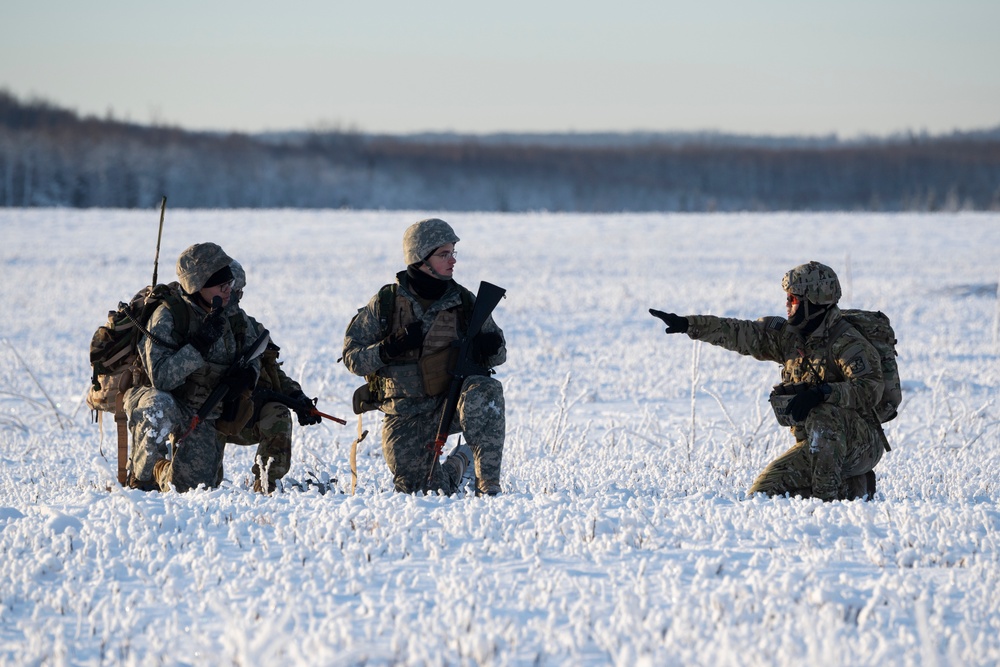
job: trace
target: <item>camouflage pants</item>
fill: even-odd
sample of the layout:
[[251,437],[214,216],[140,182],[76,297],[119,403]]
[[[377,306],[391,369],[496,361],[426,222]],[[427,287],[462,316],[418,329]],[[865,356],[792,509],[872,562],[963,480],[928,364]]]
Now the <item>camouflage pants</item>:
[[[462,432],[473,453],[478,490],[484,492],[498,492],[505,435],[505,407],[501,382],[483,375],[466,378],[450,430],[451,434]],[[397,491],[412,493],[424,490],[432,460],[431,449],[440,423],[443,401],[433,413],[414,415],[385,415],[383,423],[383,452]],[[449,460],[436,467],[425,489],[450,494],[456,491],[461,480],[455,465]]]
[[154,480],[154,463],[168,457],[168,436],[172,431],[181,434],[186,431],[194,415],[191,410],[179,404],[171,394],[149,387],[137,387],[128,390],[125,397],[125,407],[132,439],[129,467],[130,477],[137,488],[169,490],[172,484],[178,491],[184,491],[202,484],[207,487],[217,486],[215,473],[224,452],[212,420],[203,422],[179,444],[171,461],[157,467]]
[[770,495],[798,495],[829,500],[853,498],[866,485],[858,479],[874,468],[880,460],[884,450],[882,435],[879,430],[852,411],[821,403],[809,413],[802,427],[795,427],[797,438],[795,445],[767,466],[750,488],[749,493],[761,492]]
[[[263,488],[261,481],[261,462],[266,472],[269,492],[274,490],[276,481],[286,475],[291,468],[292,448],[292,420],[289,408],[279,403],[264,403],[238,435],[229,436],[220,434],[221,441],[242,446],[258,445],[252,470],[255,481],[255,488]],[[223,476],[223,465],[220,457],[217,475],[220,484]]]

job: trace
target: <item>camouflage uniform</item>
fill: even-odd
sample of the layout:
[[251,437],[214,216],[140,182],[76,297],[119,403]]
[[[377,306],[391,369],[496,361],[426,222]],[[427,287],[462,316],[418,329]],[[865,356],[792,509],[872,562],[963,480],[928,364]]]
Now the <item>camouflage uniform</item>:
[[[293,424],[289,408],[282,403],[264,400],[262,392],[273,391],[291,397],[304,396],[300,385],[285,374],[278,359],[280,348],[271,341],[260,359],[261,371],[253,396],[254,412],[246,426],[237,434],[219,434],[223,442],[243,446],[258,445],[252,469],[255,490],[263,490],[261,479],[261,463],[267,472],[268,492],[276,489],[276,481],[284,477],[291,468]],[[230,265],[234,276],[231,300],[228,308],[232,311],[237,310],[247,281],[245,271],[240,263],[234,260]],[[216,483],[221,483],[224,474],[223,463],[220,457]],[[265,329],[252,316],[250,320],[258,331]]]
[[878,352],[852,327],[834,341],[827,336],[841,318],[839,308],[833,306],[818,329],[805,338],[793,331],[783,318],[751,321],[705,316],[688,316],[690,337],[759,359],[782,364],[781,381],[785,384],[805,382],[811,384],[828,383],[832,391],[825,401],[811,410],[804,421],[790,427],[796,441],[794,446],[769,465],[751,487],[750,492],[812,496],[827,500],[853,497],[861,486],[859,480],[848,480],[872,470],[883,454],[883,435],[873,410],[882,394],[882,375]]
[[[156,339],[176,345],[175,350],[145,335],[139,345],[140,361],[148,382],[138,384],[127,391],[124,400],[132,437],[132,447],[129,470],[131,485],[137,488],[168,490],[171,485],[182,491],[204,484],[207,488],[218,485],[216,475],[224,449],[216,430],[216,423],[222,412],[222,404],[216,406],[203,422],[178,445],[172,459],[168,459],[168,436],[183,434],[198,410],[245,347],[259,334],[256,324],[240,309],[226,317],[223,335],[213,343],[204,356],[187,341],[208,313],[192,298],[186,295],[183,300],[190,310],[188,332],[176,331],[173,316],[167,304],[161,304],[151,317],[147,328]],[[199,246],[208,259],[201,264],[194,263],[194,276],[181,275],[181,284],[188,294],[195,293],[208,277],[231,261],[216,244],[195,244],[186,253]],[[253,360],[253,372],[259,372],[259,361]],[[180,259],[177,272],[181,274]]]
[[[426,391],[419,361],[449,347],[459,336],[462,325],[463,291],[468,302],[475,298],[464,288],[451,280],[445,293],[431,304],[412,293],[406,271],[397,274],[395,303],[390,314],[380,313],[380,295],[376,294],[351,322],[345,334],[343,361],[349,370],[358,375],[374,377],[374,395],[380,410],[384,413],[382,447],[397,491],[411,493],[424,490],[432,459],[430,447],[435,439],[447,393],[431,396]],[[472,450],[478,493],[498,493],[505,434],[505,407],[501,382],[489,376],[470,376],[464,382],[450,433],[462,432]],[[418,319],[426,335],[421,347],[387,363],[380,354],[380,346],[390,330],[397,330]],[[426,489],[452,494],[460,484],[462,467],[454,466],[450,457],[443,465],[437,466]],[[501,342],[498,352],[480,362],[489,369],[506,361],[506,346]],[[490,316],[482,328],[482,332],[494,332],[502,338],[502,332]],[[411,265],[416,256],[403,250],[405,257]],[[431,241],[431,249],[444,244]]]
[[[302,394],[301,386],[285,374],[278,359],[280,349],[272,343],[261,358],[261,373],[254,392],[254,413],[247,425],[236,435],[219,434],[223,442],[243,446],[258,445],[252,470],[256,490],[262,490],[261,475],[261,462],[267,472],[268,490],[274,490],[278,479],[283,478],[291,468],[293,423],[290,410],[283,403],[266,401],[261,396],[263,391],[273,391],[289,396]],[[220,483],[223,475],[222,459],[217,476]],[[256,320],[249,318],[256,324]]]
[[[781,385],[801,383],[828,391],[823,400],[810,409],[802,421],[793,421],[791,428],[796,444],[766,467],[751,487],[750,493],[760,492],[770,495],[790,494],[827,500],[859,498],[873,490],[865,479],[880,460],[887,445],[875,408],[882,396],[883,384],[880,356],[873,346],[853,327],[846,324],[836,303],[840,297],[840,285],[832,269],[815,261],[788,271],[782,285],[790,295],[802,296],[801,307],[807,315],[813,309],[813,320],[804,336],[801,327],[779,317],[769,317],[754,321],[699,315],[686,317],[686,331],[690,338],[710,343],[757,359],[781,363]],[[668,328],[668,334],[685,330]]]

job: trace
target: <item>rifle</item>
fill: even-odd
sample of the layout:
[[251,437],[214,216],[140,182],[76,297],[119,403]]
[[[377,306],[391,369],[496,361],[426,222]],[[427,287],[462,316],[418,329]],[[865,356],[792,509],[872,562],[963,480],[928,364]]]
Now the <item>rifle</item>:
[[254,396],[259,397],[265,402],[275,402],[280,403],[297,412],[303,411],[311,415],[327,419],[338,423],[342,425],[346,425],[347,421],[322,412],[315,408],[315,404],[308,399],[299,400],[284,394],[271,390],[255,390]]
[[[227,395],[231,387],[221,380],[192,419],[186,431],[180,437],[170,440],[170,449],[168,458],[173,458],[173,453],[183,440],[191,434],[195,429]],[[233,363],[222,377],[224,379],[239,371],[247,368],[253,360],[261,356],[266,349],[269,341],[269,332],[265,329],[255,341]]]
[[437,434],[434,441],[430,446],[431,456],[430,467],[425,485],[428,486],[447,440],[465,379],[473,375],[490,375],[490,370],[475,363],[471,358],[473,340],[500,301],[505,296],[506,290],[483,280],[480,285],[466,331],[456,343],[458,351],[455,367],[451,372],[452,377]]

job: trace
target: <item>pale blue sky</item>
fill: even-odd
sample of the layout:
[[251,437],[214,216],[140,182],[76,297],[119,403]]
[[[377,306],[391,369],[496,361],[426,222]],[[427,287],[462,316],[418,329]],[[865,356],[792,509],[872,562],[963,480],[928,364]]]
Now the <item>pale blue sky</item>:
[[1000,126],[1000,0],[745,0],[558,2],[510,0],[492,3],[424,0],[353,2],[307,0],[169,1],[0,0],[0,86],[23,98],[37,96],[85,114],[113,115],[140,123],[163,122],[192,129],[271,130],[342,126],[373,132],[620,131],[712,130],[758,134],[838,134],[843,137],[910,131],[940,132]]

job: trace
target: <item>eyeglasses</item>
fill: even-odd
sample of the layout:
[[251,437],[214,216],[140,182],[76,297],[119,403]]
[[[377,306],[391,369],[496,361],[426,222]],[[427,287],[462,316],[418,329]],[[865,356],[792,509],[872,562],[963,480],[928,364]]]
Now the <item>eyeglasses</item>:
[[231,291],[235,283],[235,278],[220,284],[216,286],[220,291],[224,292]]
[[457,260],[457,251],[444,251],[435,253],[431,256],[443,261],[448,259],[453,258]]

